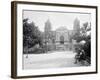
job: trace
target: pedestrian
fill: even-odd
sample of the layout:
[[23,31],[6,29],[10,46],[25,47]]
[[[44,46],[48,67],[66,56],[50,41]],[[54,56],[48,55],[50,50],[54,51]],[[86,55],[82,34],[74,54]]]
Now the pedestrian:
[[75,64],[79,61],[80,57],[80,55],[81,49],[79,48],[77,48],[75,49],[77,54],[75,56],[75,63],[74,61]]

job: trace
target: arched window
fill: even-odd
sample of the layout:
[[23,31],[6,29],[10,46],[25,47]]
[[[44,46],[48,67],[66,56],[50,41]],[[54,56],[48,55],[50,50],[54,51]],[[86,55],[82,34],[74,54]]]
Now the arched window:
[[60,37],[60,43],[63,44],[64,44],[64,36],[62,34]]

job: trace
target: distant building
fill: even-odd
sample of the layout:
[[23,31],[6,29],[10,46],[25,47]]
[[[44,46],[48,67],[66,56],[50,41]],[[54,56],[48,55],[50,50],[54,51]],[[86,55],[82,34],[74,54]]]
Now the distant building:
[[45,22],[44,34],[44,38],[45,44],[47,41],[48,43],[51,38],[51,21],[50,23],[49,19]]
[[52,31],[52,28],[50,20],[47,20],[45,23],[44,34],[45,38],[44,36],[44,42],[46,43],[50,43],[61,44],[65,44],[69,43],[70,39],[70,35],[74,33],[73,32],[72,30],[68,30],[66,27],[66,26],[59,27],[59,28],[54,31]]
[[[73,35],[73,30],[69,30],[66,28],[66,26],[62,26],[58,28],[55,31],[52,30],[52,26],[51,26],[51,23],[50,20],[48,20],[45,22],[45,28],[44,28],[44,42],[46,45],[51,45],[52,47],[54,47],[54,44],[56,48],[57,49],[59,50],[59,49],[64,49],[65,50],[65,49],[68,49],[71,48],[71,43],[70,43],[71,35]],[[53,46],[52,46],[53,45]]]
[[43,38],[44,44],[47,46],[48,50],[74,50],[76,43],[77,45],[76,40],[72,39],[74,36],[75,35],[81,34],[80,33],[80,21],[77,17],[74,21],[73,26],[73,30],[68,30],[66,26],[68,25],[64,26],[61,26],[57,28],[57,29],[53,31],[52,28],[52,27],[51,23],[49,19],[45,22],[45,26],[43,34],[44,37]]
[[81,32],[79,32],[80,30],[80,22],[78,18],[77,17],[74,21],[73,30],[74,34],[79,33]]
[[69,30],[65,27],[61,27],[55,30],[56,34],[55,36],[56,38],[55,39],[57,44],[67,44],[65,43],[69,42],[69,38],[70,38],[69,34]]
[[51,23],[49,19],[45,22],[45,29],[44,29],[46,33],[50,32],[51,30]]

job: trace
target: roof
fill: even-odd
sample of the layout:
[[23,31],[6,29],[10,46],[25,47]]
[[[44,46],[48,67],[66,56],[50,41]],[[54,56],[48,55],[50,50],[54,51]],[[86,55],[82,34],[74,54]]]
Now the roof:
[[66,27],[64,26],[57,28],[56,31],[68,31]]

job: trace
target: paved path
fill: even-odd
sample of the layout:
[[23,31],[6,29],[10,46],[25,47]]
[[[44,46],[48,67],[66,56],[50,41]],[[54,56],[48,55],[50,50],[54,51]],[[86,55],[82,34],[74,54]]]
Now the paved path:
[[74,53],[70,51],[65,51],[63,52],[54,52],[46,54],[36,54],[38,55],[34,54],[29,54],[27,59],[26,56],[27,56],[26,53],[23,57],[24,63],[23,62],[24,66],[24,69],[36,69],[51,68],[57,68],[62,67],[60,68],[67,67],[73,67],[82,66],[79,64],[74,64],[75,59],[74,61],[74,59],[75,53]]

